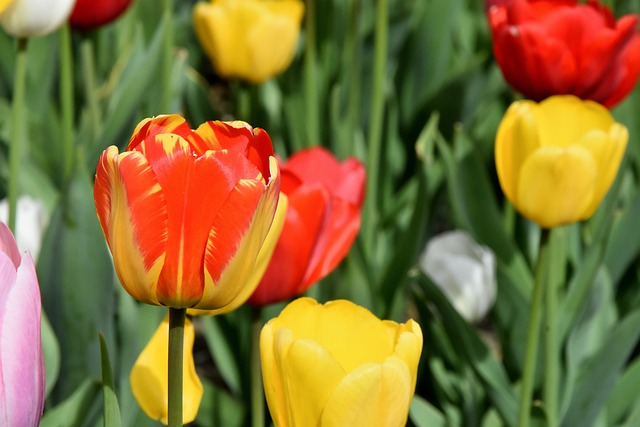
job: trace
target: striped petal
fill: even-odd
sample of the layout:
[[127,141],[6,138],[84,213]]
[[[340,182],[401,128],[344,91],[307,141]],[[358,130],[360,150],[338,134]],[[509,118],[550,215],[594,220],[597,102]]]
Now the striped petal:
[[116,271],[124,288],[136,299],[151,304],[158,304],[156,293],[157,280],[165,258],[167,219],[166,203],[162,189],[159,185],[147,161],[139,152],[125,152],[119,155],[116,147],[112,146],[105,150],[98,163],[94,192],[97,214],[114,259]]
[[[137,126],[133,133],[127,146],[127,151],[140,149],[139,145],[148,138],[152,139],[157,135],[167,133],[175,134],[179,135],[190,143],[194,147],[201,147],[203,143],[201,139],[193,132],[184,118],[176,114],[172,115],[164,115],[142,120]],[[195,149],[200,155],[205,151]]]
[[[261,181],[251,180],[240,181],[225,203],[214,223],[210,233],[204,260],[205,268],[205,289],[202,301],[196,308],[214,311],[210,314],[219,314],[233,310],[246,301],[258,285],[254,269],[274,219],[279,196],[279,172],[275,158],[271,158],[271,174],[276,179],[266,187]],[[275,246],[275,240],[269,243]]]
[[195,132],[204,140],[209,149],[228,149],[242,154],[250,160],[258,169],[267,182],[271,177],[270,170],[270,158],[274,156],[273,147],[269,135],[263,130],[259,128],[253,128],[245,122],[239,121],[230,122],[214,121],[208,121],[199,126]]

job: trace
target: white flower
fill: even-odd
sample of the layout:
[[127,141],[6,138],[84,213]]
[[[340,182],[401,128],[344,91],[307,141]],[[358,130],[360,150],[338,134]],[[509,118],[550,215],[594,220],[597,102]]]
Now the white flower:
[[420,258],[420,268],[442,291],[463,318],[470,322],[478,322],[486,315],[495,302],[497,289],[495,273],[496,265],[495,256],[489,248],[480,245],[464,231],[452,231],[438,235],[430,240]]
[[3,12],[0,16],[0,23],[6,32],[16,37],[21,38],[32,36],[45,35],[58,29],[61,25],[67,21],[76,0],[13,0]]
[[[17,227],[16,238],[20,252],[29,251],[34,261],[37,261],[48,220],[45,207],[41,201],[28,196],[19,196],[17,206],[16,229]],[[0,221],[7,223],[8,219],[8,199],[4,199],[0,201]]]

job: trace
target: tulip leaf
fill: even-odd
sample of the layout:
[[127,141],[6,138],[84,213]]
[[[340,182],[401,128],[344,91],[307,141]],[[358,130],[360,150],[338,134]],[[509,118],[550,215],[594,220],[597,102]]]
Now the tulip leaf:
[[116,395],[113,374],[111,368],[111,364],[107,344],[103,334],[101,332],[99,335],[101,357],[102,375],[102,385],[104,409],[103,414],[105,427],[121,427],[121,420],[117,397]]
[[640,191],[638,191],[630,204],[619,219],[615,224],[610,235],[605,258],[605,262],[614,283],[618,283],[620,279],[632,262],[637,258],[640,251],[640,233],[631,233],[628,231],[637,228],[638,218],[640,218]]
[[57,381],[60,369],[60,347],[52,327],[44,311],[42,313],[42,320],[41,337],[46,376],[46,397],[50,394]]
[[[65,398],[87,377],[99,377],[99,367],[96,363],[99,359],[98,332],[102,331],[108,337],[112,337],[114,304],[113,267],[95,211],[91,179],[87,170],[82,168],[85,162],[80,160],[65,197],[61,200],[52,216],[42,247],[38,265],[38,273],[42,294],[43,307],[53,327],[59,342],[62,356],[59,381],[53,393],[55,402]],[[110,341],[110,349],[115,347]]]
[[443,293],[431,281],[424,273],[417,273],[415,279],[418,286],[413,292],[422,304],[430,304],[436,309],[457,353],[463,356],[480,379],[484,385],[489,398],[507,425],[515,425],[518,407],[516,398],[511,386],[506,372],[503,367],[494,357],[486,346],[466,321],[462,319]]
[[615,385],[618,377],[640,337],[640,308],[627,315],[609,331],[598,352],[587,361],[581,370],[575,385],[575,392],[572,397],[567,414],[562,422],[562,426],[589,426],[598,417]]
[[608,399],[606,404],[607,420],[610,426],[616,424],[623,420],[626,415],[630,414],[627,419],[633,418],[633,413],[636,412],[636,417],[640,416],[640,397],[637,392],[637,385],[640,384],[640,359],[636,359],[629,366],[620,377]]
[[202,380],[204,393],[201,405],[199,409],[195,424],[203,426],[243,427],[245,421],[246,409],[242,401],[238,400],[213,384],[206,380]]
[[409,412],[411,421],[415,424],[416,427],[432,427],[447,426],[446,421],[442,413],[439,411],[427,401],[419,396],[415,395],[412,401]]
[[217,367],[226,384],[231,390],[234,395],[239,395],[241,385],[239,367],[237,363],[237,359],[229,345],[220,325],[217,317],[213,316],[201,318],[205,338],[210,351]]
[[100,387],[98,383],[92,380],[85,380],[73,393],[70,397],[57,406],[47,411],[41,420],[39,426],[42,427],[80,427],[84,426],[90,413],[92,407],[97,400]]

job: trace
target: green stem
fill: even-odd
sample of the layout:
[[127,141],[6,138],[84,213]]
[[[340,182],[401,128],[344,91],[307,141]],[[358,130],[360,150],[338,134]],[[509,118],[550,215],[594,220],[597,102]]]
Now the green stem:
[[262,327],[261,315],[262,311],[261,307],[252,307],[252,312],[253,316],[251,330],[251,393],[252,415],[252,427],[264,427],[265,423],[264,408],[264,399],[261,368],[260,349],[260,334]]
[[162,88],[161,95],[160,110],[163,114],[167,114],[171,113],[172,88],[171,79],[173,63],[174,35],[174,31],[172,23],[172,19],[173,15],[172,10],[172,0],[163,0],[164,14],[164,29],[162,67]]
[[[306,0],[305,23],[305,47],[304,70],[304,75],[306,106],[306,124],[308,132],[308,138],[306,146],[320,145],[319,112],[318,79],[317,73],[316,42],[315,9],[316,0]],[[297,149],[302,148],[298,145]]]
[[352,0],[352,5],[348,32],[347,35],[344,63],[348,70],[348,75],[347,126],[347,138],[341,145],[336,153],[341,158],[343,158],[353,151],[353,140],[356,134],[356,129],[360,115],[360,108],[361,102],[360,95],[361,83],[360,85],[361,76],[359,38],[359,34],[360,0]]
[[186,309],[178,309],[170,308],[169,321],[169,338],[168,361],[168,427],[182,427],[183,411],[183,357],[184,335],[184,329],[186,314]]
[[70,30],[68,23],[62,27],[60,31],[60,83],[61,105],[62,149],[63,156],[62,173],[62,182],[66,183],[70,177],[72,172],[74,157],[73,124],[74,109],[73,88],[73,65]]
[[88,36],[84,36],[81,43],[82,69],[84,80],[84,91],[89,112],[93,140],[92,143],[94,146],[98,143],[96,140],[99,134],[101,119],[101,115],[96,90],[96,77],[94,51],[93,40]]
[[538,349],[542,299],[547,275],[549,259],[549,235],[548,230],[543,230],[541,238],[541,245],[536,268],[535,281],[530,310],[524,363],[519,416],[518,427],[526,427],[529,425],[535,375],[536,361]]
[[235,85],[233,85],[234,91],[236,94],[236,118],[243,121],[250,122],[251,108],[251,88],[245,83],[241,81],[237,81]]
[[378,0],[376,10],[373,82],[373,95],[369,126],[367,153],[367,189],[365,205],[365,213],[362,217],[368,219],[363,224],[363,236],[366,248],[374,248],[373,237],[378,216],[378,193],[380,189],[380,164],[382,133],[384,116],[386,61],[388,46],[388,0]]
[[556,228],[551,231],[550,240],[549,269],[546,282],[545,299],[545,315],[544,342],[545,346],[543,396],[548,427],[556,427],[558,423],[558,399],[560,352],[558,334],[559,327],[556,314],[558,310],[558,294],[561,286],[564,282],[566,267],[565,250],[564,245],[565,241],[564,228]]
[[21,153],[24,142],[23,134],[24,126],[23,119],[24,113],[26,77],[27,68],[27,38],[22,38],[17,40],[17,50],[12,105],[12,131],[10,145],[9,164],[8,195],[9,203],[8,226],[16,234],[17,203],[19,189],[18,187]]

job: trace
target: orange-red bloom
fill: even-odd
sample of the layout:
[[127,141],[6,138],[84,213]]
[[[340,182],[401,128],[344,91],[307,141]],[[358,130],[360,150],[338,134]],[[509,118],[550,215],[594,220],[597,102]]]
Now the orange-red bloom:
[[503,0],[490,2],[489,19],[492,32],[495,58],[509,84],[528,98],[539,101],[553,95],[572,94],[584,99],[589,99],[610,107],[621,101],[633,88],[640,74],[640,34],[638,30],[639,16],[628,15],[616,20],[611,11],[596,0],[589,0],[586,4],[573,0]]
[[208,121],[193,132],[181,116],[172,115],[143,120],[136,128],[125,151],[120,154],[114,145],[103,152],[97,167],[94,194],[98,217],[112,253],[117,274],[128,293],[142,302],[176,308],[193,308],[213,310],[217,313],[231,310],[242,304],[252,293],[259,280],[255,278],[256,267],[270,257],[275,244],[265,246],[265,240],[274,218],[280,187],[279,171],[269,136],[262,129],[253,129],[245,123]]
[[335,269],[349,251],[359,230],[361,220],[360,215],[365,189],[365,171],[361,162],[354,158],[349,158],[340,164],[326,149],[317,147],[298,152],[292,156],[281,166],[282,180],[281,192],[288,197],[288,207],[284,226],[269,266],[259,286],[249,300],[250,304],[259,306],[285,300],[301,293]]

